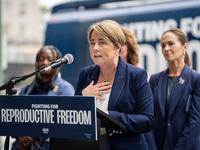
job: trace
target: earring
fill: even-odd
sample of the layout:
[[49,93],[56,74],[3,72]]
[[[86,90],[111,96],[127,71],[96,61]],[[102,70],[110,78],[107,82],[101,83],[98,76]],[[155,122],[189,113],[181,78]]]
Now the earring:
[[183,55],[185,55],[185,51],[184,50]]
[[118,53],[116,51],[116,56],[118,56]]

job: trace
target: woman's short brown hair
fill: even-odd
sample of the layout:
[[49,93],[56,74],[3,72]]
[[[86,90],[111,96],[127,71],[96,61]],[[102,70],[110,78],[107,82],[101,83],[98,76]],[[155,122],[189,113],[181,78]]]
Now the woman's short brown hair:
[[91,36],[92,32],[94,31],[106,41],[108,41],[112,42],[114,46],[120,49],[121,49],[122,45],[126,44],[125,43],[125,37],[123,31],[121,29],[120,25],[116,22],[112,20],[104,20],[102,21],[101,21],[91,25],[89,28],[88,33],[88,41],[90,44]]

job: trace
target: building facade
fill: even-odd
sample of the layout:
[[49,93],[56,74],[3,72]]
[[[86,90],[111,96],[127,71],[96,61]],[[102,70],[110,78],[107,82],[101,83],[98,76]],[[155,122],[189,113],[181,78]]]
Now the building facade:
[[42,23],[43,23],[41,10],[37,0],[1,0],[2,6],[2,36],[3,34],[2,43],[3,65],[5,81],[9,80],[11,77],[24,75],[28,73],[28,74],[34,71],[33,65],[35,60],[35,55],[40,48],[43,44],[44,38],[44,32],[42,28]]

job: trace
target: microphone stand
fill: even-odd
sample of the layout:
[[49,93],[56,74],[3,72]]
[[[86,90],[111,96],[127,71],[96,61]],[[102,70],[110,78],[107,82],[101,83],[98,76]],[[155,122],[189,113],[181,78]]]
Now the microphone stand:
[[42,67],[38,70],[30,74],[24,76],[18,77],[12,77],[9,81],[9,82],[5,84],[0,87],[0,91],[2,90],[6,90],[6,95],[13,95],[17,93],[17,91],[14,86],[16,83],[26,80],[26,79],[39,73],[41,73],[41,70],[47,66],[44,66]]
[[[14,86],[15,84],[21,81],[25,80],[30,77],[35,75],[41,72],[42,69],[46,67],[47,66],[44,66],[42,67],[38,70],[30,74],[24,76],[18,77],[14,77],[10,79],[8,83],[3,85],[0,87],[0,91],[2,90],[6,90],[6,95],[13,95],[17,93],[17,91],[15,87]],[[4,150],[9,150],[10,136],[6,136],[4,147]]]

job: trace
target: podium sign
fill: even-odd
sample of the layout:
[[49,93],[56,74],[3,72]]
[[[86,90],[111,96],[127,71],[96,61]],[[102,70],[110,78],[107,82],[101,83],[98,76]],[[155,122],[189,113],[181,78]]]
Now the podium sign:
[[0,96],[0,135],[5,136],[20,136],[43,137],[73,139],[82,139],[97,140],[97,128],[95,99],[95,97],[71,96]]

